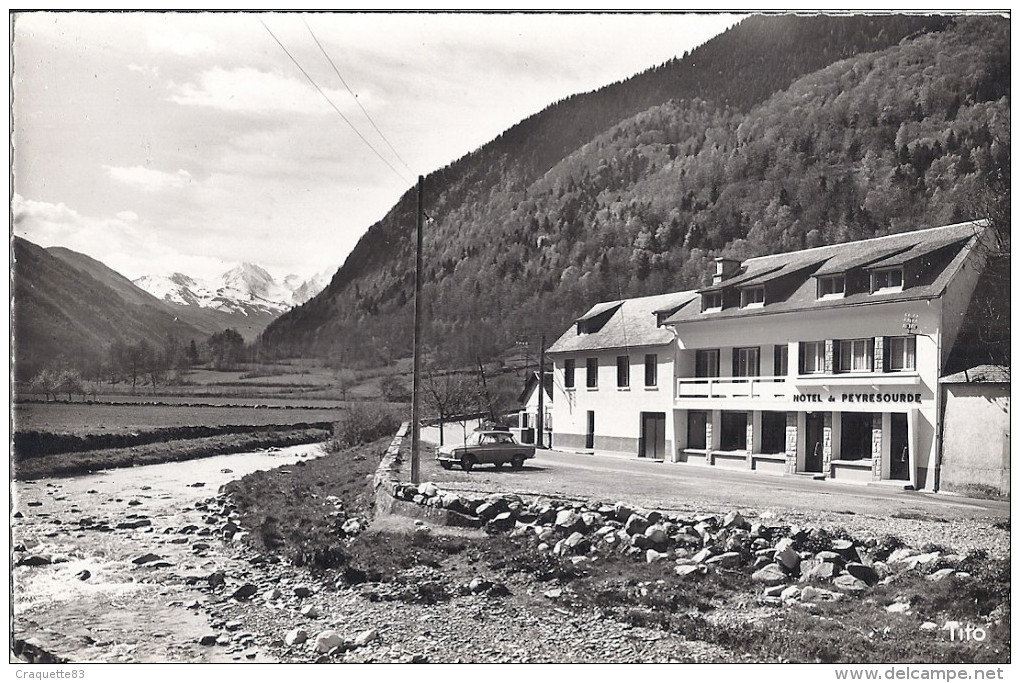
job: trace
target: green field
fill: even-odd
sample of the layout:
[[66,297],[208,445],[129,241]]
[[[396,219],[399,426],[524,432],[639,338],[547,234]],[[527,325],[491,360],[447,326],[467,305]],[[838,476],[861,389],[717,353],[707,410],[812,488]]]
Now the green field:
[[77,403],[33,403],[14,403],[14,426],[16,433],[29,431],[78,435],[104,433],[108,434],[142,432],[162,428],[194,426],[253,425],[287,425],[303,423],[334,422],[342,410],[338,403],[336,407],[298,407],[294,408],[272,407],[201,405]]

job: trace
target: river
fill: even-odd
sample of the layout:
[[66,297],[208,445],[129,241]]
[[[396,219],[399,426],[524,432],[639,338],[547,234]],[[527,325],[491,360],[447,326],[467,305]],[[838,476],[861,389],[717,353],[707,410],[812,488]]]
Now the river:
[[[219,542],[218,530],[195,505],[216,495],[222,485],[251,472],[288,465],[322,455],[321,445],[302,445],[272,451],[224,455],[183,462],[110,470],[82,477],[13,482],[12,541],[16,557],[47,564],[15,566],[11,573],[16,640],[30,639],[47,651],[61,653],[74,662],[190,662],[268,661],[264,654],[244,645],[244,639],[225,648],[201,646],[198,639],[212,631],[201,605],[210,598],[190,587],[185,579],[223,570],[228,577],[243,577],[248,568],[243,561],[230,555],[229,547]],[[159,559],[139,564],[134,561],[149,553]]]

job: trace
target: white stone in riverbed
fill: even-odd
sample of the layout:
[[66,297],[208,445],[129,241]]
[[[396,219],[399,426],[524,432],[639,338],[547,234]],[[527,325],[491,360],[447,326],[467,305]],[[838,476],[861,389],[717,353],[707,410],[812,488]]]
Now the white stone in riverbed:
[[303,644],[308,638],[308,633],[304,629],[296,628],[287,633],[284,639],[284,641],[287,646],[291,646]]

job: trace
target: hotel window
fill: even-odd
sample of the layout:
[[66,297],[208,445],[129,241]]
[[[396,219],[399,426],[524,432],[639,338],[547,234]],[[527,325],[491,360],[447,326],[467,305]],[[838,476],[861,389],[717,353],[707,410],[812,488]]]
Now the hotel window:
[[569,358],[564,360],[564,388],[571,389],[575,388],[575,375],[576,359]]
[[620,388],[628,388],[630,385],[630,361],[629,356],[618,356],[616,360],[617,372],[617,386]]
[[741,292],[741,307],[752,307],[764,305],[765,291],[764,285],[742,289]]
[[916,367],[915,355],[916,347],[916,338],[912,336],[888,337],[885,344],[886,366],[889,371],[893,372],[914,370]]
[[586,388],[597,388],[598,370],[598,358],[586,358]]
[[721,310],[723,306],[723,298],[721,292],[707,292],[702,295],[703,312],[705,312]]
[[817,374],[825,372],[825,341],[800,342],[800,370],[802,374]]
[[874,292],[888,290],[898,290],[902,289],[903,283],[903,270],[901,266],[896,268],[873,271],[871,275],[871,291]]
[[837,366],[839,372],[871,372],[874,368],[874,338],[863,338],[862,339],[842,340],[838,341],[838,361]]
[[784,376],[788,374],[788,345],[784,344],[776,345],[774,349],[774,376]]
[[759,375],[759,347],[746,347],[733,349],[733,377],[754,377]]
[[645,387],[653,387],[657,386],[657,354],[645,354],[644,366],[645,372],[644,383]]
[[818,277],[818,298],[834,298],[844,296],[845,292],[845,277],[841,275]]
[[695,363],[695,377],[719,377],[719,349],[696,350]]

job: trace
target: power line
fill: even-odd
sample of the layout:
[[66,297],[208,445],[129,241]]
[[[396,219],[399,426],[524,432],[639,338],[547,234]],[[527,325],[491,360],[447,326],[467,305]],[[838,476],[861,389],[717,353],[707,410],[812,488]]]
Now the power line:
[[384,163],[402,180],[410,185],[410,181],[397,169],[368,141],[345,115],[340,110],[329,97],[293,56],[259,16],[259,21],[274,40],[306,78],[323,97],[343,120],[376,155]]
[[320,50],[333,69],[340,80],[377,133],[408,172],[413,172],[394,147],[376,124],[368,112],[361,103],[356,94],[343,77],[335,64],[306,21],[302,19],[309,33]]

